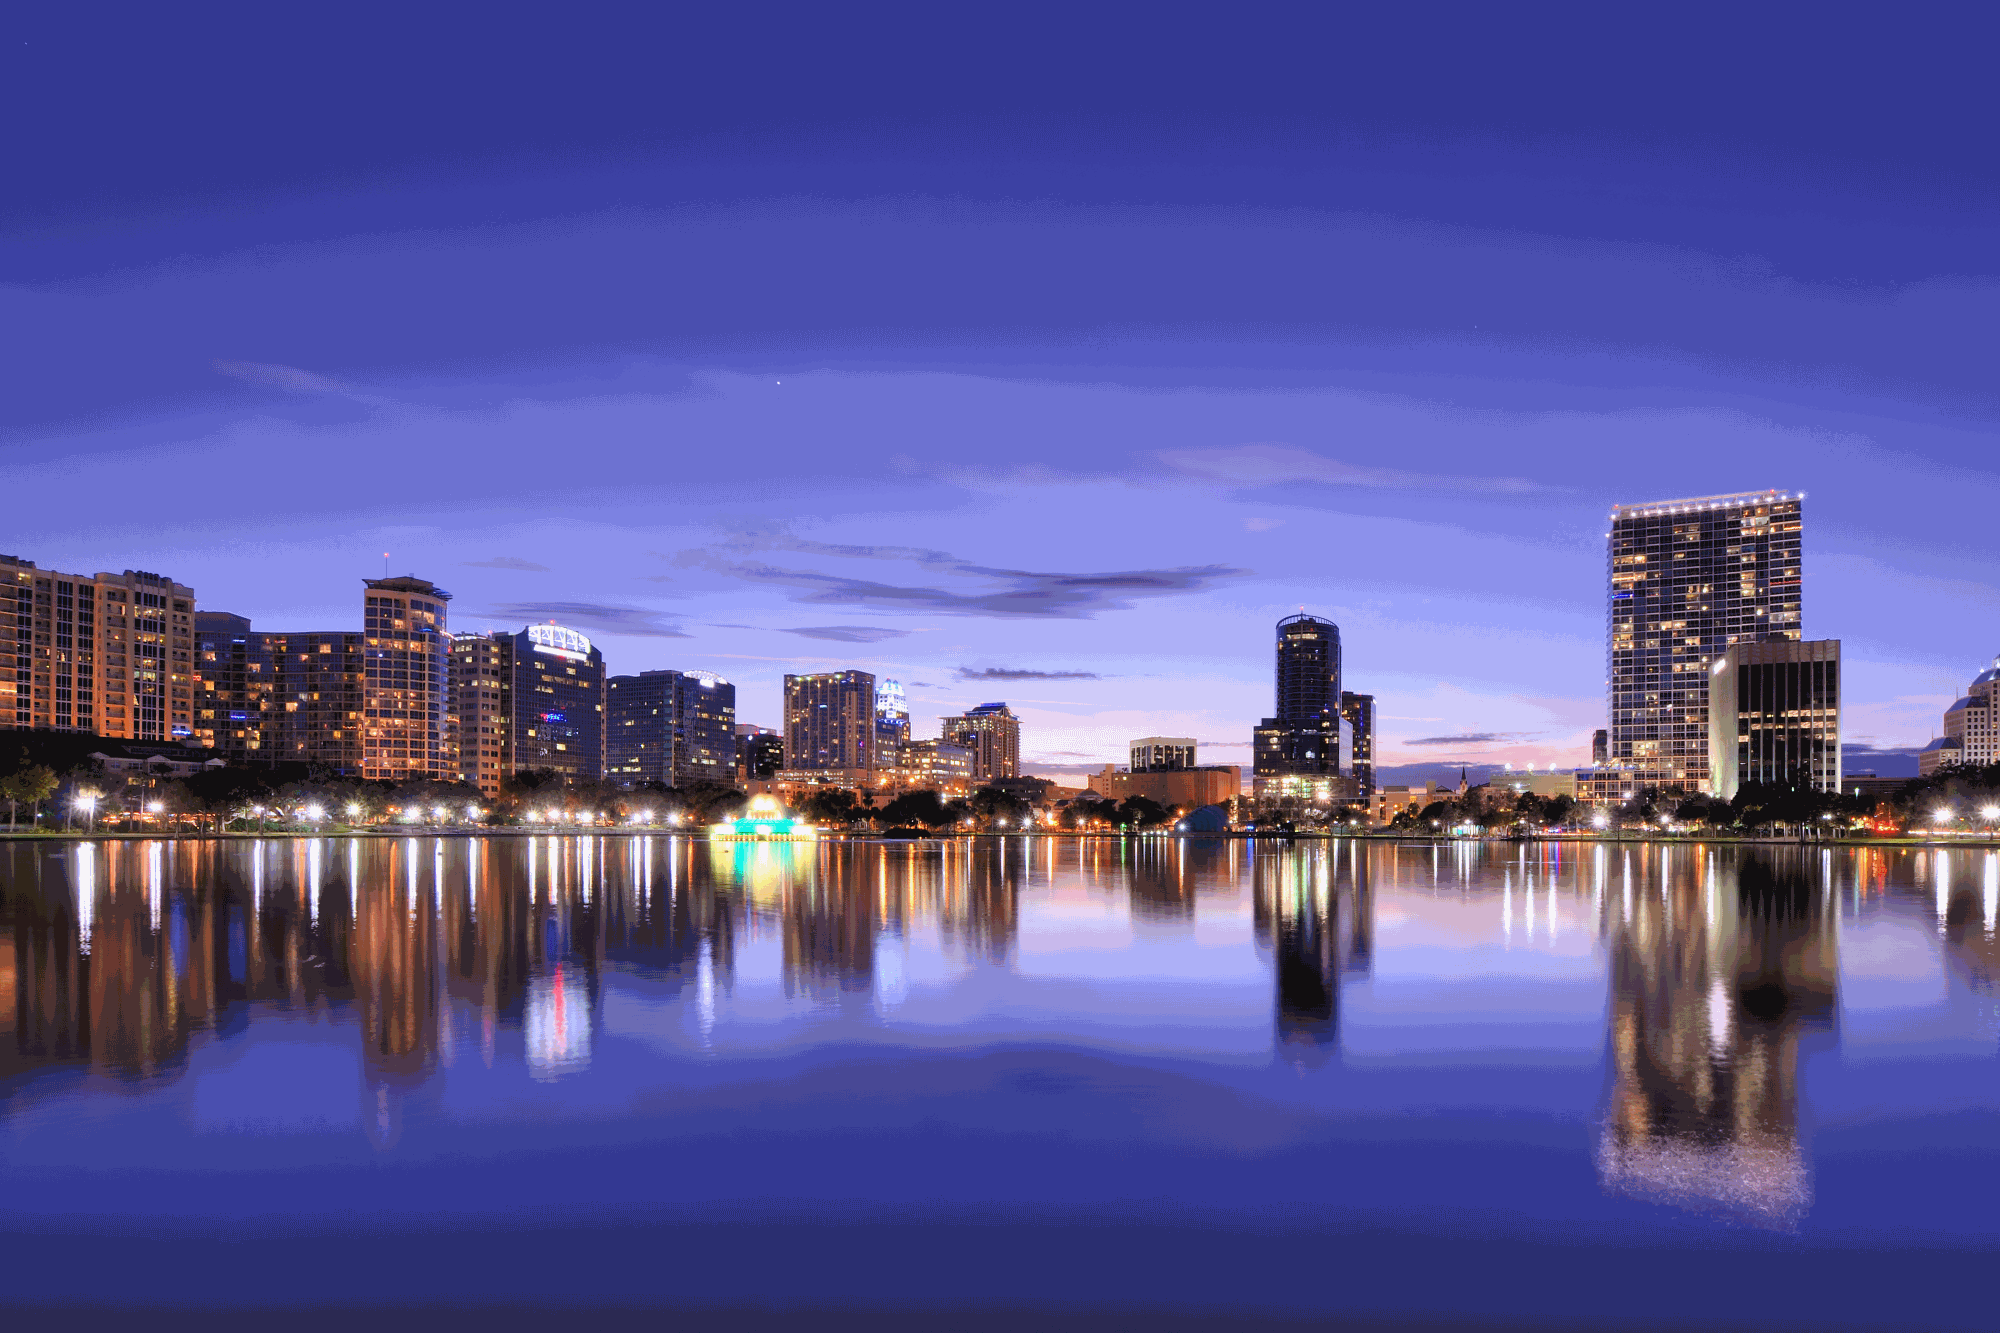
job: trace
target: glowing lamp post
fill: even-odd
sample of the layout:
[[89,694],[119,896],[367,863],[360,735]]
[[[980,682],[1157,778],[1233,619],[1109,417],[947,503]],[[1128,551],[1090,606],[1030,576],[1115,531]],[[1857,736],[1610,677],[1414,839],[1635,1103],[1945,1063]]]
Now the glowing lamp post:
[[316,804],[306,807],[304,812],[306,819],[315,825],[319,824],[324,819],[325,811],[321,806]]
[[89,830],[94,833],[94,817],[98,799],[95,793],[86,792],[77,794],[74,804],[85,813]]
[[362,814],[362,807],[359,803],[351,802],[346,807],[346,814],[348,815],[350,823],[357,822],[360,818]]

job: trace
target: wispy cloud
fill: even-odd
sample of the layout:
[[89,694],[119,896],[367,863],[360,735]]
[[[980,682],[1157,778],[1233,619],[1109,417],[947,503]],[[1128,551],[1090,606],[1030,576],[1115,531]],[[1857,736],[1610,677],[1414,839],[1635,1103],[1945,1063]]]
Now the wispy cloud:
[[[924,548],[823,543],[781,536],[746,536],[713,548],[682,551],[674,561],[684,567],[701,568],[748,582],[793,589],[797,603],[919,613],[1002,618],[1088,619],[1103,611],[1128,609],[1141,599],[1199,592],[1248,575],[1251,571],[1219,564],[1158,569],[1075,573],[1022,570],[975,565],[944,552]],[[936,570],[976,582],[972,589],[888,583],[844,575],[780,567],[757,560],[728,558],[738,552],[771,549],[843,559],[898,561]]]
[[486,560],[460,562],[465,567],[501,569],[531,572],[549,572],[549,567],[520,558],[509,556],[496,556]]
[[1488,732],[1407,739],[1403,744],[1419,746],[1441,746],[1507,744],[1530,739],[1535,733],[1492,733]]
[[530,621],[555,620],[571,628],[602,634],[666,638],[689,638],[693,637],[655,611],[642,608],[586,602],[551,601],[502,603],[492,608],[491,614]]
[[1083,671],[1045,671],[1029,669],[996,667],[979,669],[959,667],[954,669],[954,677],[960,682],[1005,682],[1039,680],[1095,680],[1103,678],[1098,673]]
[[1526,494],[1548,488],[1520,477],[1487,477],[1427,473],[1355,465],[1288,444],[1259,443],[1212,449],[1168,450],[1157,455],[1164,463],[1188,476],[1245,487],[1304,482],[1375,489],[1431,489]]
[[875,643],[894,638],[908,636],[909,631],[878,627],[860,626],[821,626],[793,628],[782,631],[808,638],[838,642],[859,643]]

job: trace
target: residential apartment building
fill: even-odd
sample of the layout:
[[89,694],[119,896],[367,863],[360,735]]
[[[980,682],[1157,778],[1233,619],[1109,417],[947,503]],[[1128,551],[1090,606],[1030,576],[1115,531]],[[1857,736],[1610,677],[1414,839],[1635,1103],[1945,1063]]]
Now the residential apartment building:
[[876,697],[876,680],[872,673],[853,671],[784,676],[786,770],[840,769],[871,769],[878,765]]
[[364,635],[345,631],[258,632],[245,617],[222,612],[203,612],[195,614],[197,673],[194,741],[231,764],[308,762],[340,775],[359,776],[363,769],[362,735]]
[[488,799],[498,796],[507,777],[514,772],[513,721],[515,642],[510,634],[452,634],[449,675],[450,706],[447,713],[451,749],[456,758],[461,781],[477,787]]
[[1584,779],[1583,789],[1621,792],[1651,786],[1692,791],[1711,791],[1709,684],[1715,664],[1733,644],[1802,640],[1802,494],[1774,490],[1616,506],[1612,512],[1608,542],[1607,674],[1610,716],[1607,773]]
[[972,777],[975,784],[984,784],[999,779],[1020,777],[1020,722],[1003,701],[981,704],[963,715],[941,718],[941,740],[973,750],[974,756]]
[[145,571],[83,575],[40,569],[33,561],[0,555],[0,729],[48,729],[139,741],[186,740],[194,735],[194,591],[163,576]]
[[427,580],[411,576],[365,579],[361,697],[362,767],[365,778],[395,781],[425,780],[456,781],[459,762],[447,744],[446,723],[451,658],[446,606],[452,595]]

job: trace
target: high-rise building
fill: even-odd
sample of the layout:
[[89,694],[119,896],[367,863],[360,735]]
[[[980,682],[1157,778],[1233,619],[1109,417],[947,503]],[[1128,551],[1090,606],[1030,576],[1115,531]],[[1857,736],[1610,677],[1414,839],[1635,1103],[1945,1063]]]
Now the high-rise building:
[[785,676],[785,734],[786,768],[792,770],[837,769],[867,769],[877,766],[875,677],[870,673],[857,671]]
[[246,618],[225,612],[205,612],[195,615],[196,669],[195,742],[231,764],[309,763],[341,776],[361,776],[364,767],[362,741],[364,635],[345,631],[260,632]]
[[1708,692],[1710,785],[1714,795],[1731,800],[1743,783],[1801,785],[1829,793],[1841,790],[1842,768],[1840,738],[1840,641],[1780,641],[1732,644],[1712,665]]
[[515,663],[514,636],[504,633],[483,634],[465,633],[450,636],[450,707],[448,711],[452,748],[462,780],[477,787],[488,798],[500,795],[504,780],[513,773],[514,671]]
[[648,781],[681,788],[708,781],[725,785],[735,781],[737,761],[734,685],[713,673],[656,670],[611,678],[607,686],[607,775],[623,786]]
[[85,576],[41,569],[32,561],[0,555],[0,729],[46,729],[141,741],[187,740],[194,734],[193,590],[155,573],[134,570]]
[[1990,667],[1978,675],[1967,691],[1946,710],[1942,720],[1942,734],[1923,750],[1919,757],[1921,775],[1929,776],[1940,768],[1961,764],[1983,766],[2000,763],[2000,656],[1996,656]]
[[1375,725],[1375,700],[1373,695],[1342,691],[1340,699],[1346,766],[1355,786],[1355,795],[1363,801],[1371,800],[1375,789],[1373,755],[1373,745]]
[[755,725],[738,723],[735,728],[738,758],[737,777],[739,782],[770,779],[785,767],[784,737],[781,733],[773,729]]
[[1609,765],[1620,771],[1617,786],[1710,790],[1708,687],[1714,664],[1734,644],[1802,639],[1802,494],[1776,490],[1618,506],[1612,511],[1608,545],[1608,612]]
[[903,768],[908,772],[910,789],[933,790],[944,796],[963,796],[969,793],[974,781],[977,752],[974,747],[956,744],[947,739],[926,739],[906,743],[899,751]]
[[1598,729],[1593,732],[1592,751],[1592,764],[1597,765],[1607,764],[1609,760],[1609,729]]
[[568,784],[601,781],[605,765],[605,676],[602,654],[583,634],[551,622],[531,625],[511,636],[511,739],[513,771],[552,771]]
[[1314,798],[1330,795],[1331,780],[1340,777],[1341,725],[1341,645],[1337,624],[1301,613],[1281,620],[1276,627],[1275,714],[1261,721],[1254,733],[1253,770],[1260,796],[1268,792]]
[[452,595],[426,580],[407,575],[365,580],[362,687],[362,763],[365,777],[392,781],[457,779],[459,764],[446,745],[446,718],[450,671],[446,605]]
[[996,779],[1020,777],[1020,722],[1004,702],[983,703],[962,715],[942,718],[941,739],[974,750],[973,780],[982,784]]
[[1186,770],[1196,767],[1196,742],[1194,738],[1156,736],[1136,739],[1129,743],[1129,773],[1164,772]]
[[907,695],[901,683],[893,679],[884,678],[878,684],[876,694],[876,751],[880,762],[888,763],[910,739],[910,727]]

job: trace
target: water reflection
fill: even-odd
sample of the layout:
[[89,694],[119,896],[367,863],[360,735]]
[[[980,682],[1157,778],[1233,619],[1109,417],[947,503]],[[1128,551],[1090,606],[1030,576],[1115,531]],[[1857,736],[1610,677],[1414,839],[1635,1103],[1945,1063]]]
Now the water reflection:
[[[199,1040],[226,1041],[255,1025],[305,1021],[350,1033],[361,1060],[360,1121],[378,1148],[398,1142],[404,1098],[459,1062],[518,1069],[542,1084],[588,1079],[606,1054],[607,985],[619,976],[644,980],[648,1004],[672,1004],[691,1046],[721,1057],[748,1051],[738,1015],[770,969],[787,1016],[826,1015],[878,1029],[918,1022],[937,1032],[971,1020],[938,1000],[950,978],[1052,978],[1033,1021],[1050,1041],[1081,1040],[1090,1004],[1138,1030],[1205,1012],[1205,988],[1260,968],[1256,1050],[1325,1084],[1327,1100],[1371,1077],[1366,1061],[1339,1061],[1346,1023],[1386,1021],[1372,989],[1396,951],[1450,953],[1473,975],[1529,975],[1580,959],[1602,975],[1606,1077],[1594,1158],[1606,1193],[1773,1228],[1795,1228],[1813,1201],[1809,1146],[1800,1132],[1809,1052],[1840,1042],[1842,926],[1895,899],[1991,1025],[1999,967],[2000,853],[1660,847],[1017,839],[918,844],[733,844],[653,835],[0,845],[0,1034],[0,1109],[16,1104],[40,1074],[69,1070],[127,1084],[172,1081]],[[1426,1016],[1431,1028],[1470,1031],[1500,999],[1479,998]]]

